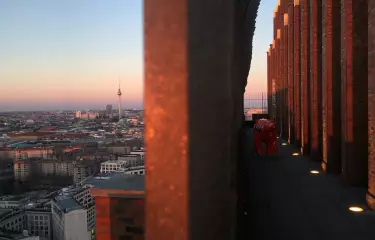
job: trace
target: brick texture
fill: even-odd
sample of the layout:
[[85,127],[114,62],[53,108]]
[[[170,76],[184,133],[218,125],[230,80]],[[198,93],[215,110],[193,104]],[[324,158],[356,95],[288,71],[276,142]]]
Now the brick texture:
[[288,14],[288,7],[289,3],[293,2],[293,0],[281,0],[280,3],[282,27],[281,33],[283,50],[282,55],[282,88],[281,92],[282,106],[281,104],[282,110],[282,135],[283,139],[289,141],[290,135],[289,127],[290,123],[289,114],[289,94],[288,92],[289,88],[288,79],[289,69],[288,71],[289,63],[288,65],[289,59],[289,50],[288,52],[289,44],[289,20],[288,22],[289,17],[284,14]]
[[281,58],[282,60],[281,39],[281,31],[280,27],[282,26],[281,18],[281,14],[279,10],[276,14],[277,22],[276,28],[277,26],[277,37],[275,41],[276,61],[275,60],[276,74],[275,80],[276,84],[276,127],[279,134],[282,132],[281,125],[282,117],[282,94],[281,96],[282,85],[281,80],[282,82],[282,65]]
[[301,97],[300,93],[301,87],[301,53],[300,49],[301,44],[300,37],[300,28],[301,24],[300,19],[300,5],[294,5],[294,22],[293,27],[294,25],[294,70],[293,68],[294,74],[294,102],[295,106],[294,108],[295,113],[294,117],[295,117],[294,121],[295,125],[295,142],[297,147],[301,147]]
[[272,104],[271,118],[274,119],[276,119],[276,93],[275,89],[276,73],[276,61],[275,40],[273,44],[272,43],[271,54],[271,72],[272,76],[271,81],[271,88],[272,96],[271,100]]
[[294,97],[294,70],[293,72],[294,66],[294,37],[293,39],[294,31],[294,23],[293,18],[294,6],[293,4],[289,4],[288,9],[288,110],[289,108],[288,116],[289,124],[288,129],[289,143],[294,143],[295,139],[295,133],[294,128],[295,130],[294,121],[295,110]]
[[340,24],[340,2],[335,0],[323,0],[322,7],[322,19],[323,23],[322,36],[322,51],[322,107],[323,128],[322,145],[322,170],[332,173],[341,173],[341,73],[340,69],[341,65],[340,54],[340,33],[341,29]]
[[289,49],[288,51],[289,45],[289,32],[288,19],[288,15],[284,14],[283,16],[284,24],[282,33],[283,43],[283,60],[282,58],[283,66],[283,72],[282,85],[283,83],[282,91],[282,95],[283,103],[282,107],[283,129],[283,135],[284,139],[288,141],[290,136],[289,133],[289,123],[290,125],[289,118],[289,97],[288,99],[289,94],[288,90],[289,90],[288,78],[289,72],[288,67],[289,57]]
[[267,105],[269,116],[272,111],[272,92],[271,87],[272,82],[271,71],[271,57],[272,59],[271,52],[271,47],[270,47],[266,54],[267,56]]
[[368,155],[368,189],[367,200],[369,207],[373,210],[375,210],[375,1],[369,1],[368,4],[368,140],[369,144]]
[[368,53],[367,44],[368,30],[367,26],[368,22],[367,15],[367,0],[341,0],[341,60],[342,62],[341,69],[342,111],[342,162],[342,174],[344,182],[349,185],[358,185],[363,186],[367,185],[368,143],[368,136],[367,132],[368,120],[367,111],[368,107],[367,88],[367,59]]
[[96,240],[119,240],[123,239],[136,240],[144,240],[145,208],[144,199],[134,199],[115,197],[95,197],[96,211]]
[[309,0],[310,14],[310,105],[311,103],[310,112],[310,121],[311,129],[310,142],[311,158],[316,161],[321,161],[322,157],[322,96],[321,81],[322,77],[321,66],[321,31],[322,33],[321,24],[322,19],[321,12],[321,6],[322,0]]
[[302,153],[307,156],[310,152],[310,128],[309,119],[310,106],[309,102],[310,96],[309,84],[310,80],[310,73],[309,55],[310,51],[309,48],[310,42],[309,19],[309,4],[308,0],[300,0],[301,14],[301,141]]

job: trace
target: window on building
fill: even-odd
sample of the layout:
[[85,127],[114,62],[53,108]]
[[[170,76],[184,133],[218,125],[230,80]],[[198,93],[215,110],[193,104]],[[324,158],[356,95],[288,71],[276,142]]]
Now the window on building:
[[140,227],[132,227],[128,226],[127,225],[126,230],[128,233],[132,233],[135,234],[140,235],[144,234],[144,229]]

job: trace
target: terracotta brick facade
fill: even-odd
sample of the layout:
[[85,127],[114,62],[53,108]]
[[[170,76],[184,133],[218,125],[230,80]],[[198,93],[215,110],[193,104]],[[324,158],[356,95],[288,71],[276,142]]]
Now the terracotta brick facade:
[[310,55],[309,53],[310,61],[310,83],[309,81],[310,89],[310,123],[311,127],[310,142],[311,157],[316,161],[321,161],[322,157],[322,94],[321,81],[322,77],[321,66],[321,37],[322,29],[321,25],[322,19],[322,15],[321,8],[322,0],[309,0],[310,16]]
[[[285,0],[278,3],[274,21],[274,27],[276,47],[274,57],[271,46],[270,50],[269,69],[274,70],[278,86],[277,91],[278,95],[276,107],[277,122],[283,121],[282,127],[283,137],[300,148],[303,155],[311,155],[312,159],[321,162],[323,170],[329,173],[337,173],[341,175],[343,183],[353,186],[368,186],[367,201],[370,208],[375,209],[375,105],[375,29],[375,2],[367,0],[297,0],[293,2]],[[280,18],[287,12],[284,23]],[[286,118],[284,110],[288,110]]]
[[368,161],[368,185],[367,202],[371,209],[375,210],[375,1],[369,1],[368,4],[368,68],[368,140],[369,144]]
[[96,240],[141,240],[145,239],[144,235],[145,215],[145,204],[144,199],[116,197],[95,197],[96,213]]
[[301,93],[300,95],[301,89],[301,50],[300,45],[301,47],[300,24],[300,7],[299,3],[294,5],[294,11],[293,15],[294,19],[294,62],[294,100],[295,107],[294,108],[295,116],[294,114],[295,120],[295,140],[296,140],[295,144],[299,149],[301,146]]
[[310,27],[309,0],[300,0],[301,14],[301,152],[305,155],[310,154],[310,105],[309,101],[310,97],[310,60],[309,56],[310,52],[310,36],[309,25]]
[[340,2],[333,0],[323,0],[322,9],[323,14],[322,15],[323,26],[322,33],[322,90],[323,130],[322,129],[323,134],[322,138],[323,142],[322,147],[322,166],[323,170],[333,173],[341,173],[341,73],[340,69],[341,65],[340,52],[340,35],[341,27],[340,23],[341,19],[340,14]]
[[294,36],[293,38],[294,32],[294,17],[293,19],[294,5],[289,3],[288,8],[288,40],[289,38],[288,45],[288,70],[287,68],[288,74],[288,111],[289,109],[288,115],[289,123],[288,130],[288,134],[289,138],[288,139],[289,143],[294,143],[295,139],[295,107],[294,98],[295,94],[294,91],[295,87],[294,76]]
[[368,155],[365,146],[368,146],[367,119],[368,100],[367,95],[367,56],[368,52],[367,45],[368,38],[367,33],[367,26],[368,22],[367,15],[367,0],[341,0],[341,91],[343,133],[342,138],[342,175],[345,182],[350,185],[366,185],[367,181],[367,175]]

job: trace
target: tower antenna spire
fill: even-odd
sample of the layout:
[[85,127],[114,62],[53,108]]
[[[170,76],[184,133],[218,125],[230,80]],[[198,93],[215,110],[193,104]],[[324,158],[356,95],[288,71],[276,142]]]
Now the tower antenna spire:
[[122,112],[121,105],[121,96],[122,94],[120,86],[120,77],[118,77],[119,82],[119,86],[117,94],[118,96],[118,109],[119,121],[121,118],[121,110]]

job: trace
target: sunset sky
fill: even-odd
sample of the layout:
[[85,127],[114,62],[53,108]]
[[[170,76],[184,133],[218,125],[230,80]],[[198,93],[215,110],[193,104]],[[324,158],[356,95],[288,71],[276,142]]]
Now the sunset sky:
[[[0,111],[27,110],[82,109],[104,108],[106,104],[116,105],[116,95],[118,83],[120,77],[123,96],[123,107],[142,107],[143,91],[143,29],[142,0],[66,0],[62,1],[40,0],[26,0],[22,1],[8,0],[0,0]],[[260,7],[254,42],[253,64],[249,78],[251,82],[251,88],[247,92],[255,92],[266,91],[266,52],[272,39],[272,15],[277,0],[263,0]]]

